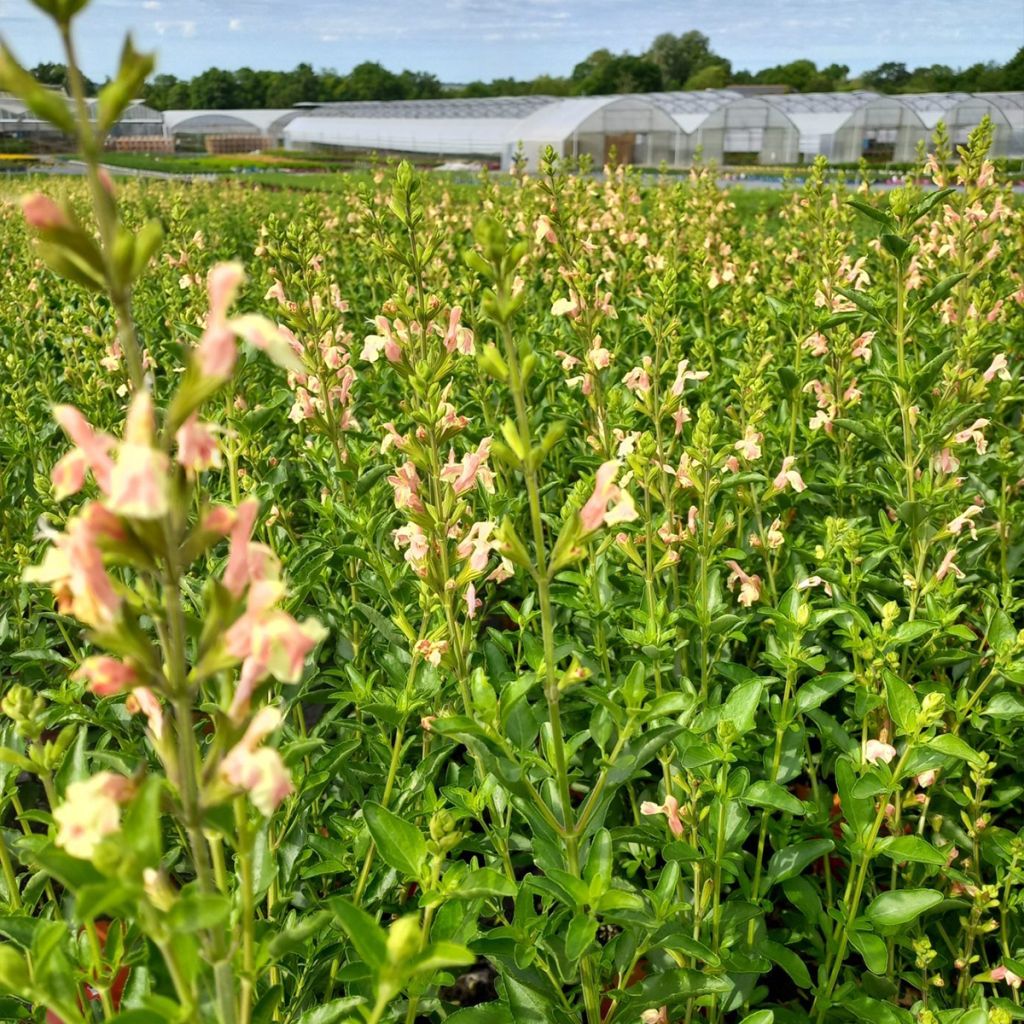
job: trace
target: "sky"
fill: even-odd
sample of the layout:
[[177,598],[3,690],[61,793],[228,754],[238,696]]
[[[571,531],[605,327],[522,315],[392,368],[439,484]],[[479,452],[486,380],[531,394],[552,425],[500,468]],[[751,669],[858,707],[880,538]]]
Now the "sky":
[[[302,61],[344,72],[361,61],[374,60],[393,70],[431,71],[447,84],[499,77],[531,78],[541,73],[568,74],[576,63],[598,48],[641,53],[657,33],[697,29],[709,36],[714,50],[732,61],[734,69],[756,70],[799,58],[848,65],[854,74],[891,60],[914,66],[941,63],[960,68],[979,61],[1006,62],[1024,42],[1024,0],[359,0],[94,0],[77,22],[80,60],[88,77],[100,80],[113,71],[122,36],[131,28],[140,47],[158,50],[158,70],[187,78],[211,66],[226,68],[290,69]],[[62,59],[54,32],[28,0],[0,0],[0,32],[25,66]]]

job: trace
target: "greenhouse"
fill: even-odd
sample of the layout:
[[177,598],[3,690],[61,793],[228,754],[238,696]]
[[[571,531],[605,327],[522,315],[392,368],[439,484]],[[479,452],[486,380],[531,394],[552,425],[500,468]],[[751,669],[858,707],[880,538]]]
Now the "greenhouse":
[[201,142],[207,139],[225,139],[233,136],[241,139],[262,141],[265,145],[280,146],[284,139],[283,129],[289,122],[306,112],[299,108],[280,109],[210,110],[167,110],[163,116],[165,131],[177,141],[184,144]]
[[287,148],[336,149],[501,159],[503,166],[507,166],[515,149],[514,129],[537,111],[556,102],[551,96],[526,96],[520,97],[410,101],[374,101],[327,104],[303,111],[284,131]]
[[[139,99],[131,102],[110,132],[111,137],[151,137],[164,135],[164,116],[162,112],[148,106]],[[90,117],[95,117],[98,100],[89,100]]]
[[1024,96],[1016,93],[985,93],[973,94],[961,93],[930,93],[901,95],[900,100],[918,115],[926,130],[922,136],[927,141],[940,121],[945,125],[952,145],[965,145],[971,131],[987,116],[992,120],[994,129],[992,152],[994,156],[1020,155],[1024,146],[1021,135],[1024,130]]
[[768,165],[799,162],[800,131],[787,114],[766,100],[773,97],[747,96],[726,105],[721,105],[706,118],[697,130],[696,143],[700,146],[703,159],[724,163],[758,163]]
[[646,98],[670,115],[680,130],[669,153],[659,154],[654,163],[660,163],[662,159],[674,166],[683,166],[692,162],[698,146],[702,145],[697,132],[714,115],[743,98],[738,91],[726,89],[709,89],[696,91],[678,91],[644,94]]

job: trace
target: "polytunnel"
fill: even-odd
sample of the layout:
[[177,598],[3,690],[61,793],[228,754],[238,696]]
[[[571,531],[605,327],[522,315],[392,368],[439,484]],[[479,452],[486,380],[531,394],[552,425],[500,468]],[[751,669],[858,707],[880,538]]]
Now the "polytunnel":
[[265,137],[275,144],[282,140],[284,127],[292,120],[304,113],[301,109],[287,108],[283,109],[195,110],[169,110],[164,113],[164,123],[168,134],[175,136],[225,136],[236,135]]
[[784,111],[766,101],[781,97],[767,96],[746,96],[719,107],[709,114],[696,131],[696,143],[700,146],[703,159],[724,163],[757,163],[767,165],[798,162],[800,131]]
[[559,156],[576,158],[588,154],[598,169],[610,160],[613,150],[618,163],[652,166],[660,162],[664,154],[675,151],[681,129],[669,114],[645,95],[583,97],[560,100],[538,110],[514,127],[509,137],[513,152],[520,143],[529,167],[535,170],[546,147],[551,146]]
[[881,95],[866,91],[840,93],[792,94],[763,97],[765,101],[785,113],[800,132],[799,154],[806,161],[821,153],[836,163],[855,163],[862,158],[878,162],[909,161],[914,158],[917,141],[924,130],[920,117],[898,97]]
[[684,166],[692,163],[698,144],[698,131],[714,113],[730,104],[740,100],[740,94],[733,90],[719,89],[659,92],[642,95],[671,116],[680,130],[671,146],[665,146],[663,151],[654,150],[652,164],[659,164],[664,161],[673,166]]
[[[1006,134],[1006,151],[1000,154],[997,149],[995,155],[1002,155],[1012,157],[1024,157],[1024,92],[991,92],[974,94],[973,99],[983,101],[999,111],[1006,120],[1009,128]],[[996,137],[998,146],[999,131],[997,127]]]
[[515,128],[535,112],[556,102],[553,97],[543,96],[506,97],[404,101],[370,101],[326,104],[300,113],[287,127],[284,134],[287,147],[294,149],[309,148],[428,154],[439,156],[501,158],[503,166],[508,166],[514,147]]

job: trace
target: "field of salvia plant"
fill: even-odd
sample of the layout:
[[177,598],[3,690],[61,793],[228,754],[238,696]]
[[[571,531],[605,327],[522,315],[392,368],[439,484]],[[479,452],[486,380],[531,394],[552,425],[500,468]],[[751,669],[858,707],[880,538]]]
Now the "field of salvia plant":
[[[82,182],[15,182],[1,191],[0,678],[0,1019],[7,1021],[252,1024],[688,1024],[834,1022],[1000,1024],[1024,1018],[1024,909],[1021,340],[1024,335],[1024,215],[985,159],[990,130],[984,123],[957,156],[938,134],[931,189],[835,190],[818,164],[776,215],[741,216],[708,168],[682,181],[645,181],[629,169],[577,176],[553,158],[530,172],[458,186],[397,166],[327,196],[218,185],[113,182],[96,164],[100,135],[150,68],[129,46],[94,127],[76,125],[91,172]],[[5,53],[0,78],[58,119],[41,96]],[[62,29],[81,0],[51,0]]]

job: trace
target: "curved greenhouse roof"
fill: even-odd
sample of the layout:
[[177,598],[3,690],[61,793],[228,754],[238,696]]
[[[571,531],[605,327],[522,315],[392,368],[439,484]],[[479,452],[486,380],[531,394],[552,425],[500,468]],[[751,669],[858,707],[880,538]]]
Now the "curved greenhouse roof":
[[305,113],[297,108],[280,109],[192,110],[169,110],[164,112],[164,123],[169,134],[250,134],[269,135],[281,130],[285,124]]
[[641,94],[670,115],[684,132],[691,133],[698,129],[710,114],[728,104],[743,98],[738,91],[725,89],[709,89],[705,90],[660,92]]
[[304,117],[347,117],[365,119],[465,118],[474,119],[492,118],[503,119],[524,119],[541,107],[557,102],[555,97],[543,95],[526,96],[388,101],[361,101],[320,104],[303,112]]

